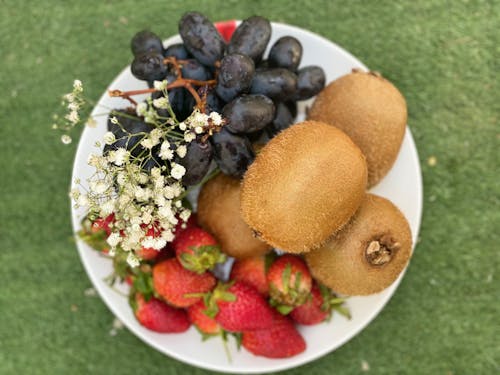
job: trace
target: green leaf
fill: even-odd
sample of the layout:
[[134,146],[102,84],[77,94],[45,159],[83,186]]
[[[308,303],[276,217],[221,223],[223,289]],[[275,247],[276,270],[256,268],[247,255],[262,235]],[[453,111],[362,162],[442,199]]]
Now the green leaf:
[[283,315],[288,315],[294,308],[293,306],[285,305],[277,305],[276,308],[277,311]]

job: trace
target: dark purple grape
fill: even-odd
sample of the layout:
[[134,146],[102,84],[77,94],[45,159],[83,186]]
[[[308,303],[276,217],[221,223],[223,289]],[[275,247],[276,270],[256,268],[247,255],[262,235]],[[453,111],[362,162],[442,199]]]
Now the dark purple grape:
[[[143,147],[137,144],[143,139],[144,135],[139,133],[148,133],[155,127],[146,123],[136,116],[134,112],[121,109],[115,110],[108,116],[107,126],[109,131],[110,131],[115,135],[116,141],[107,149],[115,150],[119,148],[124,148],[130,151],[133,156],[137,156],[144,150]],[[114,124],[110,119],[114,117],[118,118],[118,124]]]
[[164,50],[163,55],[165,57],[174,57],[179,60],[185,60],[191,57],[190,56],[190,55],[183,43],[176,43],[178,44],[173,44],[168,47]]
[[272,68],[255,71],[250,91],[251,94],[262,94],[273,99],[285,100],[294,96],[296,91],[297,77],[294,73],[284,68]]
[[135,34],[131,41],[131,49],[134,56],[137,56],[149,52],[154,52],[163,53],[163,44],[160,38],[154,33],[148,30],[144,30]]
[[214,157],[220,169],[224,174],[236,177],[242,177],[248,167],[253,161],[255,157],[251,144],[248,139],[244,136],[235,135],[224,128],[210,138],[214,148]]
[[272,28],[268,19],[258,16],[253,16],[243,21],[234,32],[227,48],[228,53],[239,53],[250,57],[256,62],[260,61],[264,53],[271,36]]
[[184,14],[179,23],[179,33],[184,43],[185,47],[198,61],[207,66],[214,66],[216,61],[221,60],[224,55],[225,47],[225,42],[213,24],[202,14],[195,12],[189,12]]
[[324,71],[321,67],[317,66],[308,66],[303,68],[298,71],[297,88],[295,99],[298,100],[305,100],[310,98],[316,95],[323,89],[325,85],[326,79]]
[[213,154],[212,146],[210,142],[202,142],[199,138],[187,144],[187,154],[182,158],[176,157],[175,162],[185,167],[186,172],[182,179],[184,185],[188,186],[197,184],[201,181],[208,171],[209,169]]
[[282,102],[276,102],[276,110],[274,118],[271,124],[267,128],[269,135],[273,136],[279,132],[289,127],[294,121],[294,117],[286,104]]
[[149,81],[153,81],[157,80],[160,81],[164,79],[167,73],[167,66],[163,62],[163,55],[156,51],[151,51],[140,55],[136,56],[133,61],[131,67],[132,74],[137,78],[141,80]]
[[184,78],[202,81],[205,81],[211,78],[211,74],[206,67],[205,67],[195,59],[190,59],[183,63],[181,71]]
[[234,133],[250,133],[262,129],[274,119],[275,107],[273,101],[264,95],[244,95],[233,100],[224,107],[222,113],[227,122],[226,128]]
[[269,63],[271,67],[279,67],[288,69],[292,71],[296,71],[300,63],[302,56],[302,46],[300,42],[295,38],[291,36],[284,36],[276,41],[271,48],[268,57]]
[[255,70],[255,68],[253,60],[246,56],[239,54],[228,54],[222,59],[220,67],[216,89],[216,93],[227,103],[242,93],[246,93],[250,89]]

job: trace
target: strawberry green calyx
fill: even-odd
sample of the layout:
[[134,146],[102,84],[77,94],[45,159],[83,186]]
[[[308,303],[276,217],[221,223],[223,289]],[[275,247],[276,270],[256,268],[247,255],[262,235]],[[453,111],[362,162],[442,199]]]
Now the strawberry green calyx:
[[[325,285],[319,284],[319,289],[321,293],[323,300],[321,307],[322,310],[331,314],[334,311],[339,313],[348,319],[351,319],[351,315],[350,312],[344,304],[346,302],[346,298],[342,298],[338,297],[327,287]],[[330,315],[327,320],[331,319],[331,315]]]
[[96,231],[93,227],[93,223],[89,218],[85,218],[82,222],[82,229],[77,232],[78,237],[88,245],[92,248],[98,251],[103,252],[107,252],[110,246],[106,241],[108,235],[104,229]]
[[190,247],[191,252],[185,252],[180,255],[179,260],[183,267],[191,271],[199,274],[203,274],[205,272],[214,268],[216,264],[225,262],[227,258],[225,254],[221,252],[219,245],[205,245],[207,246]]
[[217,303],[219,301],[232,302],[236,301],[236,295],[227,290],[235,283],[233,282],[229,282],[225,283],[223,282],[219,282],[215,289],[211,292],[204,295],[203,298],[206,308],[204,312],[206,315],[212,318],[215,318],[219,311],[219,307]]
[[284,268],[279,279],[275,282],[270,282],[270,303],[275,307],[283,314],[288,314],[294,307],[305,303],[310,296],[310,281],[303,277],[303,273],[299,271],[295,272],[292,272],[292,267],[289,262]]

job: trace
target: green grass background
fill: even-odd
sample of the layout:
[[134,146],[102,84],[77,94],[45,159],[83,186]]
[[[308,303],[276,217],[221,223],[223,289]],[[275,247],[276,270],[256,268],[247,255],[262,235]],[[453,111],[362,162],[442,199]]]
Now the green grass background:
[[[257,14],[312,30],[344,46],[368,66],[383,73],[404,93],[409,105],[409,123],[419,151],[424,181],[424,211],[420,239],[412,262],[400,287],[383,312],[360,334],[338,350],[314,362],[285,373],[292,374],[500,374],[500,292],[499,288],[500,200],[499,120],[500,110],[500,1],[234,1],[55,1],[0,1],[0,374],[203,374],[208,372],[182,364],[148,347],[124,328],[114,337],[109,334],[114,317],[98,297],[86,297],[83,291],[91,286],[71,240],[70,205],[67,195],[76,142],[67,147],[60,144],[58,135],[50,130],[51,115],[58,106],[60,94],[68,91],[74,78],[83,80],[88,96],[96,101],[111,80],[130,62],[129,41],[134,32],[149,27],[164,38],[176,33],[178,19],[185,10],[199,10],[214,20],[242,18]],[[436,157],[436,166],[427,164],[430,157]],[[363,360],[369,365],[369,371],[362,371]]]

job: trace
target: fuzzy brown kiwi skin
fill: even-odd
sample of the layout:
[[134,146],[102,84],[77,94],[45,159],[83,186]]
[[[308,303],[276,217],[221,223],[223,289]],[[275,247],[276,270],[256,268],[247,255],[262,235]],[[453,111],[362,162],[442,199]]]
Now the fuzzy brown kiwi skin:
[[345,295],[367,295],[379,292],[386,288],[394,282],[407,265],[411,256],[412,248],[411,230],[406,219],[396,206],[387,199],[368,193],[365,199],[358,211],[347,225],[335,236],[320,248],[308,253],[305,257],[313,277],[336,292]]
[[337,127],[349,135],[366,156],[368,168],[368,188],[376,185],[391,169],[398,155],[403,139],[407,122],[407,107],[405,99],[396,87],[378,73],[355,71],[353,73],[343,76],[327,85],[317,96],[308,114],[309,119],[328,123]]
[[240,181],[221,173],[207,182],[202,188],[198,197],[197,214],[198,221],[201,226],[208,231],[220,242],[222,251],[228,255],[238,259],[262,255],[268,252],[272,249],[269,245],[258,239],[254,236],[252,231],[241,217],[240,210]]
[[276,135],[260,152],[243,177],[241,192],[241,208],[243,220],[255,231],[257,236],[274,247],[290,253],[303,253],[319,246],[346,223],[358,208],[364,198],[367,176],[366,161],[360,150],[345,133],[327,124],[313,121],[307,121],[292,126]]

